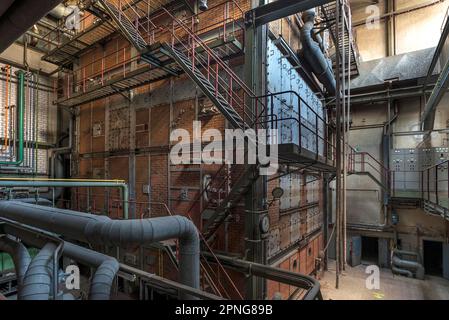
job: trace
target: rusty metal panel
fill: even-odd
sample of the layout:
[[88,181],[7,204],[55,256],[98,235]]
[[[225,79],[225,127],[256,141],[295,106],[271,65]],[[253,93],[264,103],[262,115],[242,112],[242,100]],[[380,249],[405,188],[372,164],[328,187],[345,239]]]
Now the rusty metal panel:
[[110,110],[109,121],[109,150],[113,151],[116,150],[128,150],[130,146],[130,112],[128,107],[120,108],[121,109]]

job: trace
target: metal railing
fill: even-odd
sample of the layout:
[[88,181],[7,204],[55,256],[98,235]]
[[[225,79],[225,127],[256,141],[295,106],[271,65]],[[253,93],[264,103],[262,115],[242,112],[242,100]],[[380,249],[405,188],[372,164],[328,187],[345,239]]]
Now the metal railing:
[[350,150],[348,155],[347,170],[349,174],[356,173],[369,173],[382,184],[387,191],[389,191],[391,187],[391,174],[389,169],[383,165],[380,161],[373,157],[370,153],[366,152],[358,152],[352,147],[348,145],[347,146]]
[[51,29],[41,37],[45,44],[45,48],[47,51],[51,51],[59,47],[65,43],[69,42],[78,35],[86,31],[90,27],[95,24],[102,20],[101,19],[90,13],[85,12],[84,16],[78,21],[79,29],[67,30],[64,25],[58,25]]
[[[333,139],[333,134],[334,130],[324,115],[320,115],[317,110],[314,110],[296,91],[285,91],[281,92],[272,93],[259,97],[266,99],[266,105],[269,106],[269,110],[266,121],[272,129],[279,129],[279,134],[278,141],[273,141],[273,143],[283,144],[286,140],[299,146],[300,150],[305,149],[315,153],[315,160],[319,161],[321,156],[326,162],[335,164],[335,158],[336,148]],[[285,117],[275,112],[281,112],[282,106],[286,107],[290,111],[290,115]],[[289,139],[283,139],[283,135],[291,138]],[[275,110],[277,103],[280,108]]]
[[[151,20],[149,20],[153,28],[159,29],[163,32],[168,32],[170,38],[168,43],[172,48],[185,54],[190,61],[193,71],[197,70],[203,73],[204,77],[213,85],[214,89],[213,93],[217,98],[224,97],[231,108],[233,108],[241,117],[247,128],[252,128],[257,127],[258,119],[265,109],[264,104],[252,91],[240,77],[236,75],[230,66],[222,60],[217,52],[209,47],[203,39],[201,39],[197,32],[193,31],[191,27],[195,25],[195,17],[191,17],[191,23],[189,24],[175,17],[167,9],[161,8],[171,20],[171,26],[167,27],[159,27]],[[252,103],[256,103],[256,110],[252,111]],[[262,106],[261,110],[257,109]]]
[[392,178],[392,196],[395,197],[418,198],[444,208],[449,209],[449,172],[448,168],[449,164],[449,160],[445,161],[421,171],[395,171],[391,172]]
[[[206,44],[217,39],[222,39],[225,41],[232,38],[236,38],[242,35],[243,25],[239,20],[243,17],[243,11],[236,17],[231,14],[236,6],[235,1],[229,1],[216,5],[212,9],[217,10],[217,14],[212,22],[206,18],[204,12],[192,16],[178,21],[182,23],[183,26],[173,23],[169,26],[163,27],[150,24],[151,22],[158,19],[167,18],[167,10],[160,8],[159,13],[152,15],[147,15],[142,11],[139,13],[129,1],[124,0],[119,4],[123,8],[129,8],[127,11],[119,10],[122,17],[131,20],[136,29],[149,45],[165,41],[172,43],[173,39],[172,31],[176,33],[179,40],[187,36],[183,28],[184,25],[191,26],[194,21],[200,21],[201,27],[195,27],[199,24],[194,24],[195,34],[206,37],[209,32],[214,31],[217,35],[209,39],[205,39],[204,42]],[[132,45],[128,45],[94,60],[70,72],[68,72],[60,78],[60,83],[64,83],[63,95],[58,98],[70,98],[75,94],[88,92],[90,88],[99,85],[103,85],[105,81],[113,78],[115,79],[128,77],[130,72],[148,65],[138,63],[141,59],[142,52],[137,52],[133,53]],[[208,63],[215,63],[213,59]],[[157,69],[156,65],[150,69]],[[134,15],[129,17],[131,11]],[[190,40],[182,39],[188,43]]]

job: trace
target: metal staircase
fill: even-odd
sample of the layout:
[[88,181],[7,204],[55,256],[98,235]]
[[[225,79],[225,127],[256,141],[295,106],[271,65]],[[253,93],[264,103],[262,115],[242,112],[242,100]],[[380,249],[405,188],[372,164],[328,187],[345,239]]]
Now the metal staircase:
[[203,74],[198,67],[194,67],[188,57],[184,53],[166,43],[162,45],[164,50],[178,63],[183,70],[196,84],[202,91],[214,104],[218,109],[232,125],[235,128],[245,129],[248,127],[240,116],[218,90],[218,88],[211,83]]
[[379,186],[386,192],[389,192],[390,190],[388,186],[387,186],[374,176],[371,172],[367,171],[350,171],[349,170],[348,175],[352,175],[367,176]]
[[[205,241],[210,241],[215,233],[229,215],[232,208],[234,208],[248,191],[254,181],[259,177],[257,167],[255,164],[247,168],[238,178],[225,199],[224,199],[214,208],[213,213],[208,219],[203,228],[202,233]],[[209,203],[203,211],[210,209],[210,203]]]
[[120,29],[121,33],[125,36],[128,41],[133,44],[136,49],[140,52],[146,51],[147,47],[147,42],[143,38],[138,30],[138,24],[131,22],[127,15],[121,10],[117,6],[110,2],[102,0],[99,0],[98,3],[102,5],[108,15],[114,20],[116,24]]
[[347,171],[348,175],[352,175],[367,176],[379,186],[384,191],[389,199],[391,195],[391,177],[390,170],[386,167],[378,160],[369,153],[365,152],[357,152],[356,150],[349,146],[350,150],[349,157],[347,165]]
[[[257,114],[248,111],[250,107],[249,103],[255,100],[259,106],[263,106],[263,102],[256,98],[254,94],[221,58],[218,54],[193,32],[186,23],[176,18],[166,9],[162,8],[165,14],[173,20],[172,26],[164,31],[171,35],[171,43],[167,42],[161,44],[161,52],[172,58],[213,103],[233,127],[241,129],[252,128],[257,121]],[[115,5],[105,0],[99,0],[101,4],[117,25],[122,33],[141,54],[143,59],[149,63],[159,65],[163,57],[155,57],[150,53],[148,44],[141,35],[141,31],[149,32],[150,28],[158,29],[155,23],[151,21],[149,17],[140,16],[137,11],[133,10],[133,17],[137,21],[133,23],[129,17]],[[231,208],[235,206],[257,177],[256,165],[247,167],[237,179],[227,196],[214,210],[203,231],[206,242],[214,234],[229,214]],[[241,88],[247,98],[241,97],[232,92]],[[140,20],[147,20],[146,27]],[[211,209],[210,202],[206,208]],[[222,181],[220,176],[217,181]]]
[[[97,15],[114,27],[131,43],[130,47],[122,48],[87,65],[82,66],[70,74],[66,74],[64,79],[60,79],[66,89],[62,91],[56,102],[63,106],[72,107],[117,94],[126,96],[129,90],[173,76],[178,76],[184,72],[177,62],[166,51],[162,52],[162,43],[176,40],[171,32],[185,38],[185,34],[178,26],[177,30],[170,30],[170,25],[161,30],[159,21],[157,27],[150,19],[166,18],[167,10],[163,2],[179,7],[181,5],[173,1],[162,0],[155,3],[143,0],[122,0],[118,1],[100,0],[95,3],[93,9]],[[221,24],[214,21],[211,28],[202,29],[200,34],[206,38],[204,43],[222,62],[242,54],[243,48],[239,40],[239,36],[242,31],[242,25],[233,20],[227,12],[231,6],[227,1],[215,6],[215,12],[223,16],[217,16],[217,20],[224,19]],[[197,46],[194,53],[199,57],[206,54],[203,46]],[[190,18],[197,20],[203,20],[202,12]],[[93,64],[102,66],[100,70],[95,66],[96,73],[91,72]],[[212,58],[210,63],[217,63]],[[109,61],[117,61],[110,65]],[[223,97],[228,97],[222,91]],[[132,46],[136,50],[129,50]],[[220,73],[224,72],[220,66]]]

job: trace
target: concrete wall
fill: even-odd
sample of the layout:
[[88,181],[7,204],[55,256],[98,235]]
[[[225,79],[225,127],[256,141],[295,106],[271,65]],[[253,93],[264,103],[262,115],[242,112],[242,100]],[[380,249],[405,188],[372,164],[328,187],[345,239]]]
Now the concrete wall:
[[[409,209],[400,208],[396,209],[399,216],[399,223],[396,228],[403,249],[418,252],[422,255],[422,240],[429,240],[444,241],[448,235],[445,221],[441,217],[427,216],[421,208]],[[353,106],[352,110],[353,128],[350,132],[350,143],[361,151],[369,151],[376,159],[381,159],[382,124],[387,120],[386,104],[370,104]],[[381,189],[366,177],[349,176],[348,185],[352,188],[366,191],[348,192],[348,223],[378,224],[383,223],[384,216],[381,203],[381,198],[376,198],[376,195],[380,195]],[[391,148],[417,148],[422,141],[422,136],[411,133],[407,135],[393,135],[399,133],[419,131],[419,116],[423,107],[420,99],[411,98],[399,100],[392,104],[397,113],[397,118],[392,126],[393,136]],[[448,97],[446,96],[441,103],[436,112],[435,129],[443,129],[447,127],[448,116]],[[441,147],[448,147],[447,135],[434,132],[430,141],[424,146]],[[392,239],[393,233],[371,232],[365,231],[359,232],[353,234]],[[387,225],[391,225],[390,216],[388,216]]]
[[[399,54],[437,46],[440,36],[440,28],[449,5],[449,1],[435,1],[436,4],[414,11],[403,13],[394,17],[396,25],[395,29],[396,47],[396,54]],[[381,19],[375,29],[371,29],[364,23],[355,27],[355,35],[358,41],[358,45],[362,60],[367,61],[381,58],[387,56],[387,19]],[[367,6],[366,2],[352,1],[354,23],[359,22],[364,22],[373,11],[367,11]],[[396,10],[399,11],[427,3],[426,1],[416,0],[396,0]],[[377,5],[381,16],[387,12],[386,7],[386,1],[380,1]]]

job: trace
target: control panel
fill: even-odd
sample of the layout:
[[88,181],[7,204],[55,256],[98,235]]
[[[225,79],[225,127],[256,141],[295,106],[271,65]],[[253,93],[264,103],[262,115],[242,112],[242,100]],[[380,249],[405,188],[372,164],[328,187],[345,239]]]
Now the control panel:
[[396,196],[408,196],[413,197],[416,192],[420,189],[422,182],[422,171],[441,163],[449,159],[449,148],[443,147],[437,147],[439,148],[407,149],[393,149],[390,155],[390,169],[392,172],[392,178],[394,191]]

